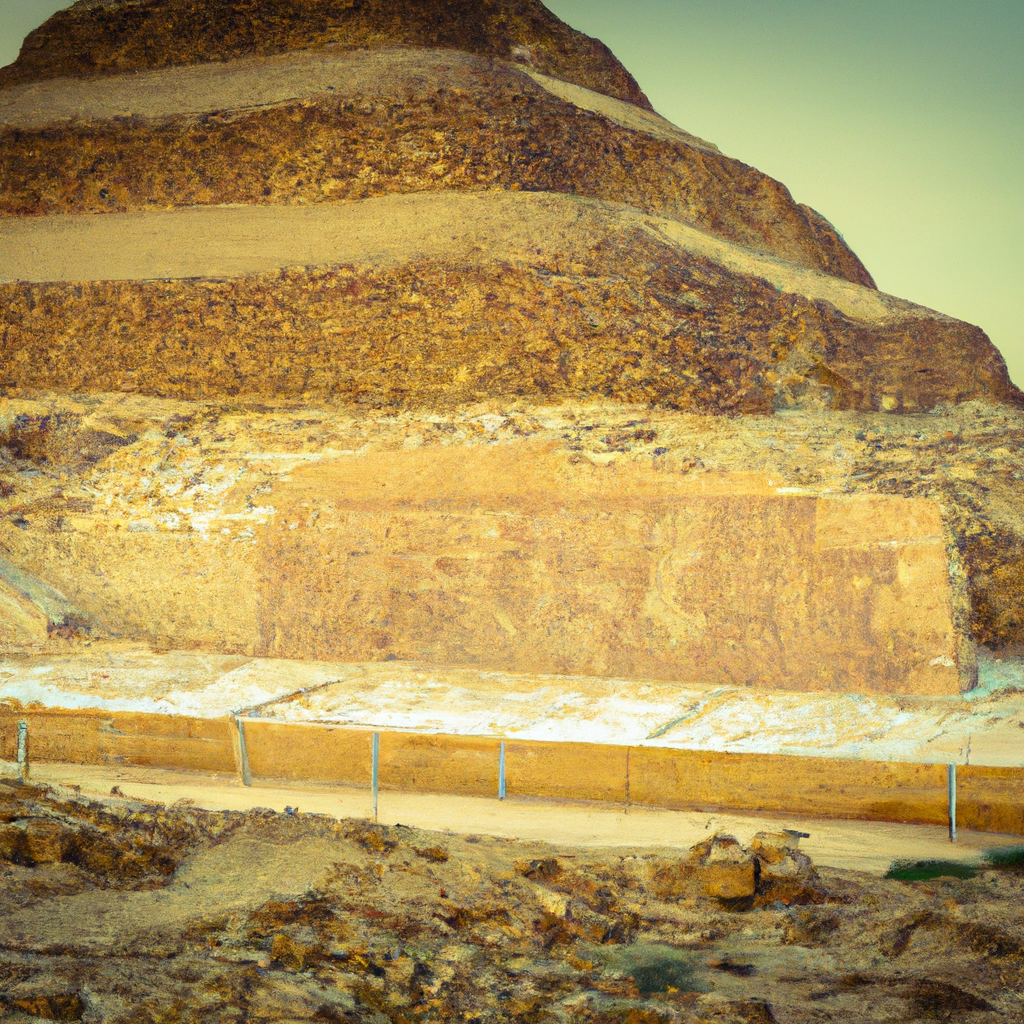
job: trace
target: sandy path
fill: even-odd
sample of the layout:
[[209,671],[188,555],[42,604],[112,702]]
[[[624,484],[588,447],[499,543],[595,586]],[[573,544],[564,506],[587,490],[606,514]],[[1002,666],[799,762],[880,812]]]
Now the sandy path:
[[[0,122],[19,128],[34,129],[72,119],[104,119],[133,116],[151,118],[263,107],[318,95],[403,94],[410,89],[473,87],[475,69],[486,69],[491,61],[456,50],[389,47],[367,51],[343,51],[329,46],[321,49],[301,50],[271,56],[243,58],[223,63],[178,67],[98,79],[58,79],[29,83],[0,91]],[[618,125],[661,139],[716,153],[718,148],[680,129],[666,119],[621,100],[515,65],[516,69],[555,96],[583,110],[599,113]]]
[[525,262],[542,254],[583,257],[600,238],[641,230],[684,252],[709,259],[731,272],[765,279],[780,290],[831,303],[845,315],[866,321],[879,321],[892,315],[886,295],[728,242],[680,222],[642,213],[626,205],[553,193],[495,191],[472,193],[442,192],[387,196],[349,203],[308,206],[217,206],[139,213],[0,219],[0,281],[58,281],[123,280],[243,276],[290,266],[345,264],[388,266],[426,258],[442,258],[448,263],[494,259]]
[[[635,807],[513,798],[501,801],[479,797],[441,796],[384,791],[379,794],[379,822],[466,834],[485,834],[567,846],[683,850],[721,830],[746,843],[756,832],[792,828],[811,834],[800,845],[818,865],[883,874],[895,859],[930,859],[977,860],[985,850],[1022,844],[1020,838],[961,830],[956,844],[949,843],[947,830],[941,827],[884,823],[687,812]],[[84,793],[107,795],[115,783],[127,798],[170,803],[185,797],[206,810],[239,810],[264,806],[281,812],[287,806],[338,817],[368,818],[372,813],[369,790],[320,786],[255,785],[249,788],[221,777],[145,769],[113,769],[74,765],[42,765],[33,771],[33,782],[79,785]]]

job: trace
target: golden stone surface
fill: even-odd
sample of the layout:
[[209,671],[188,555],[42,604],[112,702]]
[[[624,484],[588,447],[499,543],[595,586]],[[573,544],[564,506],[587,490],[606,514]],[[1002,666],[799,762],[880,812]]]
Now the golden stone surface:
[[[2,74],[0,205],[10,228],[0,249],[0,556],[8,572],[0,643],[5,649],[73,647],[88,637],[224,653],[362,662],[397,658],[439,665],[808,690],[956,693],[973,683],[972,641],[1007,647],[1024,641],[1024,522],[1020,513],[1021,396],[981,330],[883,294],[831,225],[772,179],[659,119],[626,71],[601,44],[569,29],[533,0],[481,4],[154,0],[74,4],[31,37],[17,63]],[[29,93],[67,88],[49,121]]]
[[394,454],[325,463],[295,473],[276,495],[278,514],[261,542],[259,590],[261,653],[285,657],[364,661],[391,658],[431,664],[463,664],[513,671],[682,680],[809,690],[958,692],[961,685],[948,556],[941,515],[933,502],[898,497],[826,498],[780,495],[764,481],[722,477],[693,486],[656,466],[605,467],[574,463],[539,446],[513,448]]

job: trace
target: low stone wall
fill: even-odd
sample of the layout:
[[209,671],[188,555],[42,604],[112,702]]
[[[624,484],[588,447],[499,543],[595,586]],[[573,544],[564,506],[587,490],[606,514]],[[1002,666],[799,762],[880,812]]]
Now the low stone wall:
[[232,725],[229,719],[208,719],[141,713],[105,713],[93,711],[29,711],[13,714],[0,710],[0,760],[16,761],[18,723],[24,721],[28,727],[28,762],[57,762],[179,769],[234,775],[237,761],[232,745]]
[[[948,824],[947,766],[770,755],[731,754],[650,747],[506,740],[504,754],[507,796],[601,801],[685,810],[747,812],[786,816],[889,821],[943,826]],[[243,776],[243,756],[235,718],[201,719],[157,715],[27,711],[19,715],[0,713],[0,760],[16,759],[18,721],[27,722],[29,771],[33,761],[190,770]],[[364,729],[243,719],[245,762],[251,779],[359,787],[371,786],[373,732]],[[385,790],[498,797],[502,740],[489,737],[380,732],[378,785]],[[1024,836],[1024,769],[958,767],[957,824],[962,828]]]

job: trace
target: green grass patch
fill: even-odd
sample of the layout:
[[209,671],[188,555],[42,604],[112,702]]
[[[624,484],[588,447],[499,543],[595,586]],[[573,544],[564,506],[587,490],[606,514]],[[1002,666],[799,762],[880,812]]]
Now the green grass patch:
[[980,871],[993,870],[1024,871],[1024,845],[986,851],[980,863],[969,863],[945,860],[923,860],[919,861],[903,860],[894,861],[885,875],[886,878],[904,881],[925,881],[942,877],[951,877],[961,879],[974,878]]
[[643,994],[668,992],[670,988],[680,991],[692,991],[696,987],[693,966],[670,956],[651,957],[643,962],[632,965],[631,974],[638,989]]
[[886,874],[885,878],[903,881],[924,881],[944,877],[967,879],[975,877],[979,870],[977,866],[961,862],[942,860],[933,860],[915,861],[899,860],[892,864]]
[[671,990],[682,992],[708,992],[711,987],[703,977],[703,960],[690,951],[659,943],[647,943],[642,940],[630,946],[610,947],[589,947],[589,956],[606,962],[616,974],[632,977],[637,988],[642,994],[665,993]]
[[994,869],[1024,870],[1024,846],[986,851],[984,858],[987,865]]

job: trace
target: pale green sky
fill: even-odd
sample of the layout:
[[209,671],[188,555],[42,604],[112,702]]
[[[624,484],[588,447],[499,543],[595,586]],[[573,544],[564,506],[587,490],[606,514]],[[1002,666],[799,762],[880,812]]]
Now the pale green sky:
[[[1019,0],[701,0],[545,0],[558,17],[607,43],[635,76],[657,109],[675,123],[784,182],[798,201],[809,203],[833,221],[883,289],[982,326],[1002,351],[1015,381],[1024,387],[1024,57],[1024,4]],[[13,60],[24,35],[65,3],[55,0],[3,0],[0,9],[0,66]]]
[[1020,0],[617,0],[545,0],[558,17],[607,43],[636,77],[656,108],[673,122],[786,183],[797,200],[813,206],[834,223],[883,289],[983,327],[1003,353],[1016,383],[1024,385],[1024,4]]

